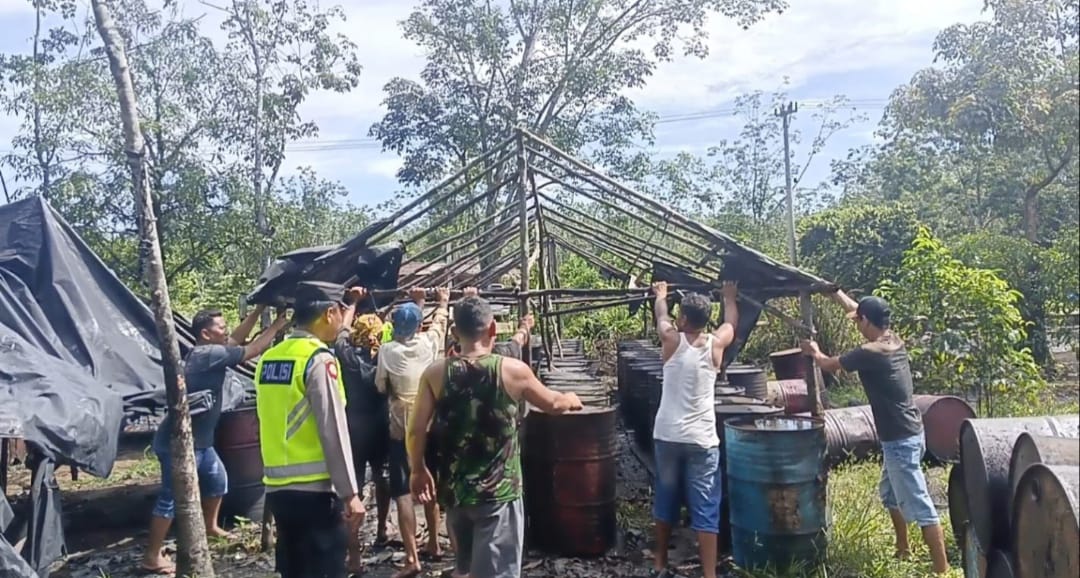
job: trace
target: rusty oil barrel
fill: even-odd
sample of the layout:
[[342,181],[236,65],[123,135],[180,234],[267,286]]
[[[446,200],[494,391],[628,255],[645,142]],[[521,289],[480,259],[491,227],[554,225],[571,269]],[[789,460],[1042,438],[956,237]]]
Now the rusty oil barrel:
[[987,578],[1014,578],[1013,563],[1012,558],[1009,552],[1002,550],[996,550],[989,555],[987,574]]
[[731,419],[725,423],[726,470],[728,474],[733,559],[740,568],[751,571],[767,567],[783,569],[800,563],[814,569],[825,560],[827,545],[827,484],[826,443],[823,420],[789,416],[768,417]]
[[810,411],[810,403],[805,380],[799,378],[767,382],[768,391],[767,402],[784,408],[787,414],[797,414]]
[[963,532],[969,521],[967,510],[967,499],[963,476],[963,468],[958,464],[950,467],[950,473],[948,479],[947,492],[948,512],[950,523],[956,543],[962,547],[964,543]]
[[764,399],[768,396],[767,379],[765,371],[759,367],[741,365],[737,366],[733,364],[727,368],[725,374],[727,379],[731,386],[743,388],[747,396]]
[[610,407],[587,407],[583,410],[559,415],[548,415],[531,407],[525,422],[527,453],[524,457],[526,513],[529,524],[529,540],[537,548],[562,556],[601,556],[614,545],[616,534],[616,477],[617,441],[615,409]]
[[259,420],[255,406],[250,406],[222,413],[217,428],[215,438],[215,449],[221,460],[228,476],[228,491],[223,499],[221,507],[221,520],[223,525],[232,526],[238,517],[258,522],[262,520],[265,494],[265,487],[263,483],[264,470],[260,446]]
[[1019,435],[1014,445],[1009,466],[1010,492],[1014,494],[1020,478],[1027,468],[1036,463],[1054,466],[1059,465],[1066,465],[1073,466],[1080,465],[1080,440],[1070,438],[1038,435],[1025,432]]
[[725,443],[725,422],[733,419],[775,416],[783,414],[783,408],[770,405],[759,399],[742,396],[731,396],[724,398],[718,398],[714,408],[716,416],[716,426],[720,441],[719,452],[724,488],[721,495],[720,524],[718,536],[718,549],[722,552],[730,553],[731,549],[730,506],[728,500]]
[[1007,548],[1009,539],[1009,509],[1012,499],[1009,477],[1009,465],[1014,445],[1019,435],[1025,432],[1047,435],[1063,435],[1076,438],[1080,424],[1080,416],[1069,416],[1016,418],[971,419],[964,421],[961,430],[961,465],[964,469],[964,477],[967,494],[970,523],[977,535],[979,542],[987,552],[995,548]]
[[988,564],[987,554],[985,549],[978,539],[977,534],[969,524],[964,530],[964,539],[962,543],[961,554],[964,576],[966,578],[986,578],[987,574]]
[[848,460],[863,460],[881,449],[870,405],[829,409],[824,412],[824,431],[827,442],[827,461],[833,467]]
[[963,399],[953,396],[916,395],[913,399],[922,416],[928,458],[941,464],[958,462],[960,453],[959,444],[961,425],[966,420],[978,417],[973,407]]
[[800,348],[794,348],[771,353],[769,357],[777,380],[779,381],[794,380],[805,380],[807,364],[807,358]]
[[1014,523],[1011,534],[1011,549],[1014,556],[1014,571],[1017,578],[1048,578],[1080,576],[1080,512],[1078,502],[1080,495],[1080,467],[1033,464],[1025,470],[1018,483],[1012,506]]

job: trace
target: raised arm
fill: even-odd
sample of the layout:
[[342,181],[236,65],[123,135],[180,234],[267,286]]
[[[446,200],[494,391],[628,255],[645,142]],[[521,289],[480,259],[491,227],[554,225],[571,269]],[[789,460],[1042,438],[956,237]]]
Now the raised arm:
[[661,341],[665,358],[670,357],[678,346],[678,331],[669,314],[667,301],[668,293],[668,284],[662,280],[652,284],[652,289],[655,296],[654,305],[654,313],[657,332]]
[[517,330],[510,340],[516,342],[522,349],[528,345],[531,335],[531,331],[535,324],[534,315],[530,314],[523,317],[519,322]]
[[290,319],[288,318],[284,309],[279,309],[276,317],[273,323],[253,340],[244,346],[244,362],[258,357],[273,345],[273,341],[277,334],[286,328],[290,323]]
[[501,371],[504,389],[516,400],[525,400],[545,413],[552,414],[561,414],[571,411],[582,409],[582,404],[574,392],[562,393],[548,388],[541,383],[532,372],[528,365],[514,358],[504,357],[502,361]]
[[841,290],[839,290],[829,296],[830,298],[841,306],[847,314],[857,311],[858,303]]
[[259,304],[243,319],[230,335],[229,340],[229,345],[244,345],[247,341],[248,337],[254,328],[260,316],[266,307],[264,304]]
[[726,281],[722,284],[723,308],[723,323],[713,332],[717,346],[724,348],[728,347],[734,340],[736,327],[738,326],[739,317],[738,308],[738,288],[736,283]]

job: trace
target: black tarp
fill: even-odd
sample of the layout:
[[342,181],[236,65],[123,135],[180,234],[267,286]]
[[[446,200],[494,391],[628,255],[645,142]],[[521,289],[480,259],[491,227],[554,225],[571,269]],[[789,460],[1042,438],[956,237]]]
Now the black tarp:
[[[367,227],[352,238],[338,246],[304,248],[279,256],[260,277],[258,284],[247,297],[248,303],[279,306],[291,304],[296,284],[301,281],[322,281],[351,285],[359,285],[371,289],[396,289],[403,252],[401,245],[391,244],[369,247],[366,242],[387,227],[392,222],[385,220],[380,220]],[[359,308],[361,312],[369,312],[393,303],[394,295],[388,293],[362,304]]]
[[[40,366],[40,359],[57,359],[82,369],[81,384],[86,391],[111,391],[123,397],[125,413],[160,412],[165,406],[164,380],[155,323],[149,307],[120,281],[65,221],[39,196],[0,207],[0,336],[20,336],[26,346],[7,354],[38,370],[38,390],[56,387],[57,396],[71,390],[72,378],[61,370],[62,364]],[[247,376],[230,370],[230,378],[222,399],[226,410],[241,403],[244,391],[254,387]],[[182,354],[186,354],[194,344],[187,321],[178,316],[176,320]],[[41,421],[60,427],[62,423],[43,415]]]
[[[738,355],[760,318],[761,309],[745,301],[740,300],[738,304],[739,320],[735,332],[735,340],[729,347],[725,348],[722,367],[726,368]],[[683,269],[660,263],[653,263],[652,279],[656,281],[665,281],[675,284],[708,287],[709,285],[706,281],[692,275]],[[752,285],[740,285],[740,292],[759,302],[765,301]],[[673,302],[678,302],[679,295],[673,295],[668,299]]]

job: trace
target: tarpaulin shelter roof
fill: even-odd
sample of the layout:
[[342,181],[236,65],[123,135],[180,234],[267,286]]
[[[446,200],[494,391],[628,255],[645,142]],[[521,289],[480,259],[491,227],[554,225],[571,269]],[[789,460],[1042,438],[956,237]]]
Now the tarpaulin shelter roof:
[[[466,270],[480,268],[480,274],[466,276],[467,283],[481,288],[505,274],[539,275],[521,296],[540,299],[542,319],[588,308],[629,305],[634,310],[647,300],[648,289],[634,285],[642,277],[699,286],[704,292],[719,287],[722,281],[738,281],[742,297],[737,341],[725,358],[729,363],[754,326],[766,300],[834,290],[836,286],[812,274],[777,261],[696,220],[678,212],[592,168],[541,137],[519,128],[485,153],[467,162],[461,169],[387,218],[388,224],[371,238],[378,243],[397,235],[409,252],[403,266],[427,260],[445,263],[437,271],[411,276],[410,285],[436,286]],[[558,278],[559,258],[575,254],[607,279],[625,285],[624,293],[567,288]]]

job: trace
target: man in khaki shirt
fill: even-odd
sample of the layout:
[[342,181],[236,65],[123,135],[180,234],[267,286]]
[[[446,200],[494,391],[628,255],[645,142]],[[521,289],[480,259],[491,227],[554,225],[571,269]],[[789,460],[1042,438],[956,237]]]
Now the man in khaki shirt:
[[[381,346],[376,373],[376,388],[389,395],[390,427],[389,476],[390,493],[397,504],[399,527],[406,554],[405,566],[394,578],[406,578],[419,575],[421,569],[416,538],[416,518],[409,489],[410,470],[405,444],[407,423],[417,396],[421,377],[428,366],[441,356],[445,343],[448,321],[449,289],[437,288],[438,305],[429,329],[423,332],[419,331],[422,322],[426,291],[418,287],[409,291],[413,302],[404,304],[397,308],[392,315],[393,340]],[[435,559],[440,555],[438,540],[440,513],[437,503],[425,504],[428,533],[427,553]]]

